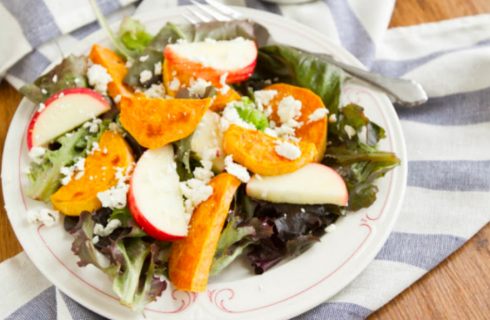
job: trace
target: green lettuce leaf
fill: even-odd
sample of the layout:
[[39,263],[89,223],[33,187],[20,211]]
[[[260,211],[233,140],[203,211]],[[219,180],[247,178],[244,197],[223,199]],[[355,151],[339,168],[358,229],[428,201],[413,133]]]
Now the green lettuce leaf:
[[[375,180],[384,176],[387,172],[400,165],[400,161],[395,154],[388,152],[378,151],[377,145],[380,140],[385,137],[385,133],[384,129],[368,119],[365,115],[363,107],[353,104],[351,104],[340,109],[337,114],[337,122],[329,125],[329,138],[330,145],[327,149],[323,163],[335,169],[343,178],[346,182],[349,193],[349,200],[348,209],[354,211],[368,207],[376,200],[376,195],[378,188],[373,184]],[[361,138],[362,131],[365,131],[365,137]],[[350,126],[350,130],[346,130],[346,126]]]
[[39,163],[31,162],[29,177],[31,183],[26,191],[26,195],[33,199],[48,202],[50,201],[50,196],[56,192],[61,186],[61,180],[63,176],[60,172],[62,167],[73,165],[79,157],[85,158],[87,154],[87,150],[91,150],[93,142],[98,142],[104,131],[108,128],[110,121],[106,120],[99,124],[99,133],[90,133],[88,129],[81,127],[75,131],[69,136],[63,135],[55,140],[55,144],[59,144],[59,148],[55,150],[47,150]]
[[41,103],[53,95],[59,92],[70,88],[81,87],[87,88],[88,86],[86,75],[87,71],[87,58],[83,56],[78,57],[73,55],[70,55],[62,60],[60,64],[54,67],[51,71],[37,79],[34,83],[25,85],[19,90],[23,95],[33,102],[37,104]]
[[146,32],[146,27],[137,20],[132,18],[128,16],[125,16],[122,21],[120,25],[119,34],[119,38],[125,47],[138,53],[141,53],[150,42],[152,40],[153,36]]
[[275,82],[287,83],[293,85],[310,89],[322,99],[324,104],[331,114],[336,113],[339,107],[342,84],[346,76],[343,70],[337,67],[308,54],[302,53],[290,47],[283,45],[273,45],[260,48],[258,56],[256,69],[251,80],[276,79]]
[[202,23],[195,25],[189,24],[176,26],[171,23],[167,23],[151,41],[141,53],[140,56],[149,56],[144,62],[136,59],[128,72],[124,80],[125,83],[134,86],[139,86],[150,87],[153,83],[158,83],[162,81],[162,75],[154,75],[154,77],[145,83],[140,83],[140,72],[147,70],[154,71],[155,64],[159,63],[163,63],[163,52],[167,44],[175,43],[179,39],[184,39],[189,42],[194,42],[203,41],[207,38],[218,40],[230,40],[239,37],[254,40],[254,35],[253,24],[244,20],[234,20],[236,21],[222,22],[217,21],[206,23]]
[[180,181],[186,181],[193,178],[193,167],[191,164],[191,146],[192,134],[187,137],[173,143],[174,147],[174,159],[176,163],[177,167],[177,172],[180,178]]
[[116,48],[116,50],[119,54],[125,58],[130,61],[134,61],[138,55],[138,50],[133,50],[129,48],[122,42],[120,38],[115,35],[107,23],[104,16],[99,7],[96,0],[90,0],[93,9],[97,19],[100,25],[105,31],[109,37],[111,41]]
[[264,113],[255,108],[255,104],[248,97],[244,96],[241,100],[234,103],[234,105],[240,117],[245,121],[254,125],[259,131],[264,131],[264,129],[269,127],[268,120]]
[[242,254],[243,250],[250,245],[258,243],[260,239],[272,237],[273,229],[266,221],[253,217],[256,206],[246,194],[241,187],[235,196],[227,221],[226,226],[223,230],[218,243],[212,265],[210,271],[210,276],[215,276]]
[[92,242],[94,225],[97,213],[82,212],[79,221],[76,226],[69,231],[75,238],[71,249],[81,260],[77,263],[81,268],[91,264],[105,273],[113,283],[113,290],[118,296],[122,305],[129,307],[136,312],[143,312],[144,306],[159,297],[166,288],[168,283],[164,280],[165,268],[164,263],[158,259],[160,248],[157,243],[150,243],[145,241],[140,237],[131,236],[134,231],[128,228],[119,228],[114,231],[114,238],[99,250]]

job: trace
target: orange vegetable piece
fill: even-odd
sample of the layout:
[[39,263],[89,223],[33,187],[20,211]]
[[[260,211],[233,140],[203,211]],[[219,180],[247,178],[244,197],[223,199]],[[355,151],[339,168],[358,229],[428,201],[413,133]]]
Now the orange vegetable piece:
[[159,99],[149,99],[143,94],[138,93],[133,97],[123,97],[121,101],[121,107],[120,120],[123,126],[137,141],[141,145],[147,148],[154,149],[159,148],[169,143],[179,140],[188,136],[194,131],[208,109],[211,102],[211,98],[198,100],[186,99],[171,99],[167,100]]
[[200,204],[195,210],[191,218],[188,236],[184,239],[173,242],[170,250],[169,263],[169,273],[170,281],[174,284],[177,289],[196,292],[205,292],[210,270],[216,249],[233,197],[241,183],[239,179],[232,175],[227,173],[221,173],[210,181],[209,185],[213,187],[214,191],[210,198]]
[[309,117],[317,109],[325,107],[321,98],[311,91],[307,89],[286,84],[275,84],[263,89],[266,90],[276,90],[278,93],[271,102],[270,105],[273,111],[269,119],[275,121],[278,125],[282,124],[277,113],[279,103],[284,97],[291,96],[295,99],[301,101],[302,105],[301,111],[301,115],[297,121],[299,122],[303,122],[303,124],[300,128],[296,130],[296,137],[301,138],[301,141],[314,143],[318,151],[318,155],[315,161],[320,162],[323,158],[326,150],[327,142],[327,115],[322,119],[316,121],[310,122]]
[[269,176],[280,175],[296,171],[308,163],[313,161],[317,155],[317,151],[315,145],[309,142],[289,142],[299,147],[302,153],[300,157],[294,160],[290,160],[277,154],[275,150],[277,141],[286,141],[287,140],[270,136],[257,130],[251,130],[235,125],[231,125],[224,135],[224,143],[223,148],[226,154],[232,154],[234,161],[244,166],[252,172],[260,175]]
[[[83,211],[91,211],[100,209],[102,205],[100,201],[97,197],[97,193],[105,191],[116,185],[118,180],[116,178],[117,168],[124,168],[123,174],[125,174],[127,169],[134,161],[132,150],[122,136],[111,131],[105,131],[99,143],[99,150],[87,156],[83,176],[77,180],[78,171],[72,176],[72,180],[66,185],[62,186],[51,198],[54,209],[71,216],[78,216]],[[106,153],[103,152],[107,149]]]
[[[189,87],[191,79],[194,78],[193,74],[189,73],[177,68],[173,65],[167,60],[165,60],[163,66],[163,80],[167,95],[173,96],[174,98],[178,91],[171,90],[169,87],[170,82],[176,77],[179,81],[180,85],[185,84],[186,87]],[[241,99],[241,96],[236,92],[230,88],[227,93],[223,95],[218,91],[210,107],[210,111],[220,111],[224,109],[227,103]],[[224,86],[218,81],[210,81],[217,89],[221,89]]]
[[90,60],[95,64],[98,64],[102,66],[107,69],[108,74],[112,77],[113,81],[108,84],[108,94],[113,98],[119,95],[129,97],[133,95],[132,89],[122,82],[128,72],[125,66],[125,62],[114,52],[104,47],[94,44],[89,56]]

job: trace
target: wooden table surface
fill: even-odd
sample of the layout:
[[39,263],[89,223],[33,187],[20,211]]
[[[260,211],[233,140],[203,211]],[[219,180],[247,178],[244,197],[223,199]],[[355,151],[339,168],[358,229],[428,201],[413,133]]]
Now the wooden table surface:
[[[489,245],[490,231],[490,223],[460,249],[389,303],[368,318],[370,320],[404,319],[490,319],[490,249]],[[397,0],[390,27],[406,26],[483,13],[490,13],[490,0]],[[10,122],[21,99],[21,95],[8,84],[4,80],[0,85],[0,166],[6,136]],[[12,257],[21,252],[22,248],[16,238],[5,212],[2,190],[0,189],[0,262]]]

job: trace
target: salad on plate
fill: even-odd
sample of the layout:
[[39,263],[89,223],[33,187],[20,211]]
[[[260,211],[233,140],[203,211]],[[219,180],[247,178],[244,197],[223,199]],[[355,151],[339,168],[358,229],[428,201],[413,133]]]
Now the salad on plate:
[[21,88],[21,92],[38,106],[28,128],[27,143],[32,161],[26,173],[31,183],[24,189],[28,197],[47,203],[43,209],[28,212],[28,221],[53,226],[61,220],[65,230],[73,236],[72,250],[81,268],[91,264],[106,274],[122,304],[138,312],[161,295],[170,283],[181,291],[204,292],[209,278],[217,275],[240,256],[246,256],[254,274],[262,274],[280,263],[301,255],[318,241],[328,241],[328,233],[334,232],[336,219],[351,212],[370,207],[376,200],[377,187],[374,181],[401,163],[395,154],[378,150],[378,142],[385,137],[385,130],[365,116],[363,106],[342,104],[342,85],[350,77],[337,67],[290,47],[278,44],[258,46],[254,32],[257,24],[246,20],[180,25],[168,23],[154,36],[138,21],[126,16],[116,37],[108,28],[115,50],[94,44],[88,56],[71,55],[33,83]]

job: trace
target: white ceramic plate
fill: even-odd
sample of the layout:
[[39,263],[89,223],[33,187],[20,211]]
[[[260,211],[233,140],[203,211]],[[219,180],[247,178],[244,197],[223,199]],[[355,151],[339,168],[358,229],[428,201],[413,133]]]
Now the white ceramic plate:
[[[392,105],[386,95],[351,81],[345,86],[343,94],[344,103],[353,102],[365,107],[367,116],[386,129],[387,138],[381,141],[381,150],[394,151],[402,161],[402,166],[397,168],[378,181],[379,191],[377,200],[369,209],[356,212],[338,220],[336,231],[323,237],[321,242],[299,257],[275,267],[262,275],[254,275],[252,269],[244,259],[236,261],[219,276],[210,280],[207,291],[200,294],[177,291],[171,284],[158,301],[146,306],[146,319],[166,318],[172,319],[286,319],[302,313],[323,302],[343,288],[357,276],[378,253],[388,236],[396,220],[402,201],[406,184],[407,166],[405,144],[399,121]],[[8,133],[3,160],[2,177],[5,202],[10,221],[21,244],[32,261],[47,278],[66,294],[88,308],[111,319],[143,319],[142,315],[135,314],[121,305],[112,290],[110,282],[103,273],[92,266],[80,268],[76,265],[78,258],[71,251],[72,237],[66,233],[61,225],[51,228],[29,224],[26,219],[26,210],[40,208],[45,204],[26,198],[22,188],[29,182],[21,170],[29,165],[25,135],[28,124],[37,107],[25,98],[18,108]],[[295,22],[276,15],[249,9],[237,8],[247,16],[267,27],[274,38],[284,43],[303,48],[310,51],[331,53],[344,62],[361,67],[361,63],[345,50],[330,41],[319,33]],[[183,22],[179,15],[186,10],[181,7],[137,16],[153,34],[168,21]],[[100,31],[87,38],[74,53],[87,54],[94,43],[112,47],[104,32]]]

